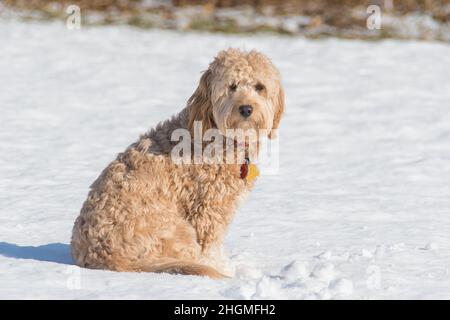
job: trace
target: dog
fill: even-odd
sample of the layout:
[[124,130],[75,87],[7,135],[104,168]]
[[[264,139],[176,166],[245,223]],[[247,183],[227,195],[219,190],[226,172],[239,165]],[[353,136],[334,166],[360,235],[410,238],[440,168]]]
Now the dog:
[[[209,163],[180,164],[173,160],[172,155],[177,143],[173,138],[174,132],[181,129],[195,135],[195,124],[200,125],[203,130],[214,129],[229,142],[228,129],[265,129],[269,138],[274,139],[284,108],[284,94],[279,71],[265,55],[256,51],[245,51],[231,48],[219,52],[201,77],[197,88],[181,112],[142,135],[138,141],[132,144],[111,163],[107,167],[90,187],[90,191],[74,224],[71,242],[71,251],[75,263],[81,267],[119,271],[153,272],[205,276],[216,279],[227,277],[221,266],[223,237],[238,205],[254,185],[253,164],[248,165],[248,159],[234,163]],[[249,143],[233,144],[243,155],[248,158]],[[186,150],[182,156],[192,158]],[[194,146],[194,142],[187,140],[189,146]],[[214,156],[223,157],[219,151]]]

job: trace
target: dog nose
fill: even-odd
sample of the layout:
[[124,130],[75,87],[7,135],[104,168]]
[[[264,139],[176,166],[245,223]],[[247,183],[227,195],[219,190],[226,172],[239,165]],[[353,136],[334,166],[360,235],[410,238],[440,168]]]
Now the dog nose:
[[247,118],[252,114],[253,108],[251,105],[242,105],[239,107],[239,111],[241,115],[245,118]]

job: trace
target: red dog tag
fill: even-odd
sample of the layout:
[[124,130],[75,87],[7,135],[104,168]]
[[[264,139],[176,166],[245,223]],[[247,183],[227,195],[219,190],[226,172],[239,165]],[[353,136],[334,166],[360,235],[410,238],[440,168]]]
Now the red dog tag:
[[245,179],[247,177],[249,169],[249,165],[248,164],[249,162],[246,158],[245,161],[241,166],[240,171],[240,177],[241,179]]

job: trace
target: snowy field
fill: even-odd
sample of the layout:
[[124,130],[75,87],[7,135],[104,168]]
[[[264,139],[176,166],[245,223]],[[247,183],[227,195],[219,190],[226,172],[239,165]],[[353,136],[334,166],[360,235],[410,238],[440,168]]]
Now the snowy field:
[[[126,27],[100,27],[69,32],[62,23],[41,24],[0,21],[0,298],[32,298],[93,299],[103,298],[186,299],[284,298],[291,299],[337,299],[450,298],[450,45],[436,43],[395,41],[373,42],[334,40],[306,40],[298,38],[267,36],[249,37],[139,30]],[[281,125],[279,174],[260,177],[251,196],[237,212],[225,241],[236,275],[233,279],[217,281],[191,276],[125,273],[81,269],[72,265],[68,246],[73,223],[87,194],[89,185],[115,156],[151,126],[179,111],[195,88],[200,75],[217,51],[230,46],[260,50],[269,55],[282,72],[286,94],[286,113]]]

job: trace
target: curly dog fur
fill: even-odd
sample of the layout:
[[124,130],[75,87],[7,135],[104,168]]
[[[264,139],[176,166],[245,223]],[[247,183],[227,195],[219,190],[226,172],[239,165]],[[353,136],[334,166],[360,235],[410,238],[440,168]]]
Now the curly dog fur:
[[[202,75],[198,87],[183,110],[171,119],[162,123],[142,136],[122,153],[106,168],[92,185],[88,196],[74,225],[71,246],[73,258],[77,265],[88,268],[130,271],[163,272],[207,276],[214,278],[224,277],[219,261],[223,238],[239,202],[252,188],[253,182],[240,178],[241,164],[177,164],[169,157],[176,142],[170,141],[174,130],[182,128],[193,132],[195,121],[201,121],[204,130],[216,127],[224,136],[227,128],[254,129],[269,129],[269,139],[274,136],[284,109],[284,93],[281,86],[279,73],[267,57],[255,51],[246,52],[235,49],[229,49],[220,52]],[[250,117],[244,119],[239,110],[242,105],[253,105],[253,112]]]

